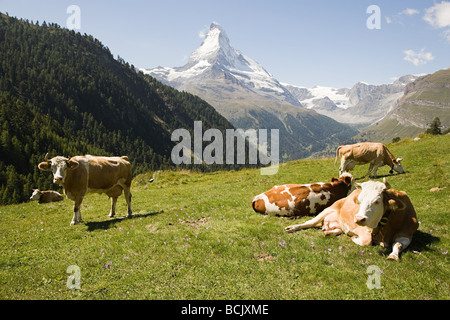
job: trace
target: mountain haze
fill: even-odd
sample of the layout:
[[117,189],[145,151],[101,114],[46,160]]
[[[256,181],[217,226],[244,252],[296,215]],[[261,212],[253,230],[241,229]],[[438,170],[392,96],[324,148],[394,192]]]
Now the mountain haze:
[[372,85],[362,82],[358,82],[351,88],[337,88],[318,86],[311,88],[300,87],[287,84],[285,86],[306,108],[311,109],[328,116],[342,123],[346,123],[354,125],[360,128],[368,126],[385,117],[387,113],[393,109],[402,96],[406,85],[418,78],[418,76],[408,75],[399,78],[391,84],[376,85]]
[[450,127],[450,68],[420,77],[405,86],[403,94],[395,106],[384,118],[365,129],[357,136],[361,138],[388,142],[397,137],[403,138],[412,137],[426,130],[434,119],[439,116],[442,126],[442,132]]
[[179,67],[159,67],[142,71],[179,90],[183,90],[199,96],[207,101],[236,127],[244,129],[280,129],[280,151],[285,160],[307,157],[317,152],[321,152],[327,149],[333,149],[340,143],[355,135],[357,131],[326,116],[305,108],[291,92],[258,63],[232,47],[230,41],[223,28],[218,23],[212,23],[208,32],[199,48],[191,54],[186,65]]

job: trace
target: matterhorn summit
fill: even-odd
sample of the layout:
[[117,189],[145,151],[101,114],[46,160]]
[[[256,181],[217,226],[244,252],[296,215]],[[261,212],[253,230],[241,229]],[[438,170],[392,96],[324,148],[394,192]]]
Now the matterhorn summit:
[[298,106],[302,106],[295,97],[285,88],[268,72],[258,63],[232,47],[229,39],[225,31],[217,22],[213,22],[208,32],[205,36],[199,48],[194,51],[190,56],[187,64],[180,67],[159,67],[152,69],[141,69],[144,73],[149,74],[162,82],[167,84],[180,90],[193,91],[197,94],[197,90],[193,88],[203,84],[209,86],[212,81],[219,80],[235,87],[233,91],[242,90],[254,93],[277,101],[290,103]]

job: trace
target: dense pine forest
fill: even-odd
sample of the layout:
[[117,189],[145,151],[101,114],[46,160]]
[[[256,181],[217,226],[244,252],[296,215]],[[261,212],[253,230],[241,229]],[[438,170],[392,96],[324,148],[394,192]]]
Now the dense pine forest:
[[[145,76],[119,57],[115,59],[108,48],[92,36],[62,28],[56,24],[43,22],[41,25],[0,14],[0,205],[27,201],[33,188],[44,190],[57,189],[49,175],[39,171],[37,165],[48,151],[50,158],[57,155],[70,156],[87,154],[100,155],[127,155],[132,162],[134,175],[147,171],[172,167],[170,155],[175,142],[171,142],[171,132],[178,128],[185,128],[192,132],[194,121],[202,121],[203,129],[216,128],[222,131],[234,127],[211,106],[196,96],[165,86],[149,76]],[[216,170],[218,166],[195,166],[200,170]]]

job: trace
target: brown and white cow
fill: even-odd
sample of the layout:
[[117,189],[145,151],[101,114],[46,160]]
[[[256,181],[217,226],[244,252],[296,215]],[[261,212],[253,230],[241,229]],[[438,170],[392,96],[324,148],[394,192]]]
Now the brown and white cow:
[[368,142],[339,146],[336,151],[335,166],[338,158],[342,161],[339,170],[340,175],[344,172],[352,170],[357,165],[362,165],[370,163],[369,169],[366,175],[368,177],[373,169],[374,171],[374,178],[377,178],[377,169],[382,166],[387,165],[391,168],[390,173],[392,174],[394,170],[399,173],[405,173],[401,163],[402,158],[395,158],[385,145],[381,143]]
[[362,246],[367,246],[373,244],[379,244],[384,247],[392,247],[393,249],[387,259],[399,260],[399,254],[410,244],[413,234],[418,228],[417,216],[411,201],[405,192],[391,189],[385,178],[384,183],[380,182],[370,181],[357,185],[362,188],[355,190],[347,197],[337,201],[314,218],[302,224],[292,225],[285,228],[286,232],[293,232],[302,229],[321,226],[325,235],[337,235],[344,233],[352,237],[353,242]]
[[52,190],[46,191],[41,191],[38,189],[33,189],[33,192],[30,198],[30,201],[38,201],[39,204],[44,203],[49,203],[54,202],[61,201],[64,199],[62,195],[61,194],[57,192]]
[[325,183],[303,184],[288,184],[280,186],[275,186],[271,189],[255,197],[252,202],[252,206],[255,212],[266,214],[272,214],[278,216],[301,216],[317,214],[339,199],[346,197],[354,184],[353,178],[350,173],[346,173],[338,179],[332,177],[331,182]]
[[63,186],[65,195],[70,199],[74,201],[74,214],[71,225],[77,224],[82,221],[81,217],[80,206],[85,195],[90,192],[100,193],[104,193],[111,198],[111,210],[109,216],[114,217],[117,198],[121,195],[123,189],[128,207],[128,217],[132,216],[131,203],[131,194],[130,189],[132,177],[132,168],[127,156],[117,157],[103,157],[87,155],[68,158],[58,156],[48,160],[46,155],[44,162],[39,163],[38,168],[44,171],[52,171],[54,176],[53,182]]

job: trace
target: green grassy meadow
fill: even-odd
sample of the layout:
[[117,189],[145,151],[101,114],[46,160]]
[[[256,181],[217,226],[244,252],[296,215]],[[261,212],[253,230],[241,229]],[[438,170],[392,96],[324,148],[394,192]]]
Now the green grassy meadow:
[[[450,269],[448,264],[450,203],[450,135],[436,137],[424,136],[418,142],[408,139],[388,146],[395,156],[404,158],[403,165],[407,173],[390,175],[388,166],[378,169],[379,181],[384,175],[393,188],[406,191],[414,204],[420,224],[411,244],[399,262],[385,260],[389,251],[378,246],[358,247],[348,236],[324,237],[320,229],[309,229],[290,234],[283,230],[288,225],[307,221],[309,216],[294,220],[257,214],[251,208],[252,197],[278,184],[323,182],[338,174],[338,166],[334,167],[334,159],[302,160],[281,164],[277,175],[263,176],[258,169],[250,169],[202,174],[185,171],[157,173],[154,183],[149,183],[152,172],[134,177],[132,188],[134,218],[126,219],[126,205],[123,195],[119,198],[115,218],[109,218],[110,201],[106,195],[89,194],[85,197],[81,210],[84,223],[70,227],[73,203],[69,200],[48,204],[33,202],[0,207],[0,299],[249,299],[288,300],[311,299],[450,299]],[[376,264],[381,270],[381,289],[368,289],[366,283],[368,278],[367,267]],[[69,289],[67,268],[72,265],[79,266],[81,289]],[[361,178],[369,169],[366,165],[356,167],[352,173],[355,178]],[[430,192],[432,187],[448,187],[440,191]]]

